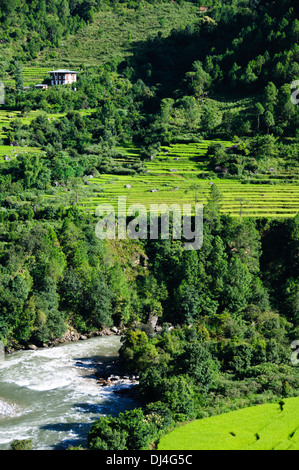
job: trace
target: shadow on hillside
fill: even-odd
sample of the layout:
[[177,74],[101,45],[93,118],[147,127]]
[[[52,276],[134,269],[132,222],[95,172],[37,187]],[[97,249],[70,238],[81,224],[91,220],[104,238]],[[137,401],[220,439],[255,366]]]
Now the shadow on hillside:
[[195,60],[204,60],[209,51],[209,45],[207,41],[199,37],[193,28],[186,27],[186,29],[181,31],[173,31],[166,39],[160,35],[145,41],[136,42],[132,43],[128,49],[131,56],[120,65],[119,73],[126,73],[126,69],[130,68],[134,69],[133,76],[134,81],[141,79],[147,86],[156,87],[159,98],[172,96],[181,85],[186,73],[192,69],[192,65]]

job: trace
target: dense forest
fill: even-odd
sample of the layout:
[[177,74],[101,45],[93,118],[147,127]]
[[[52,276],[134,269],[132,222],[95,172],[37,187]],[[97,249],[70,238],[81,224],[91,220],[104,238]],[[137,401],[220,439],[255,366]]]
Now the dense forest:
[[[241,407],[299,395],[299,371],[290,361],[292,340],[298,340],[299,282],[299,219],[233,218],[221,212],[222,196],[216,184],[212,185],[204,213],[204,243],[199,251],[185,251],[180,240],[143,240],[103,241],[95,237],[96,216],[78,206],[75,196],[65,193],[65,201],[53,202],[44,194],[56,184],[79,190],[83,178],[91,174],[138,174],[144,172],[144,162],[156,155],[162,145],[178,142],[199,142],[204,139],[216,140],[207,153],[210,175],[217,166],[226,168],[229,177],[258,172],[274,158],[282,171],[298,167],[298,107],[290,101],[291,83],[299,78],[299,34],[298,5],[293,0],[273,1],[254,0],[192,1],[198,9],[197,22],[173,31],[166,38],[161,34],[130,44],[131,56],[88,68],[82,65],[76,86],[54,87],[41,91],[32,87],[24,91],[23,68],[47,48],[59,48],[63,38],[76,33],[94,22],[98,11],[142,10],[148,2],[159,8],[161,1],[58,0],[2,0],[0,8],[0,43],[11,51],[11,59],[0,58],[0,71],[14,80],[6,88],[5,110],[21,112],[3,130],[0,144],[18,147],[18,156],[0,165],[0,339],[8,350],[26,347],[32,343],[42,347],[63,336],[69,327],[86,334],[116,325],[125,331],[120,354],[122,372],[139,375],[138,396],[141,407],[115,417],[100,418],[91,428],[89,449],[144,449],[156,442],[162,433],[180,423]],[[130,165],[116,164],[120,145],[132,142],[140,148],[139,160]],[[225,97],[245,100],[246,104],[236,111],[225,107]],[[237,134],[239,142],[228,151],[215,139],[233,139]],[[23,120],[35,109],[42,112],[29,122]],[[148,322],[156,316],[159,328],[154,331]],[[49,119],[49,113],[61,113],[60,119]],[[24,146],[34,147],[36,152],[21,152]]]

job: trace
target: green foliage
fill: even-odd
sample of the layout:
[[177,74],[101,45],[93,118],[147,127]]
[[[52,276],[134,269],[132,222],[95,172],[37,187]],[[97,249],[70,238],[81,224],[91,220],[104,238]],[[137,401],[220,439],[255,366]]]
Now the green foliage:
[[17,451],[32,450],[32,441],[30,440],[15,440],[11,443],[10,450],[12,450]]
[[121,413],[116,417],[109,416],[101,418],[92,425],[88,440],[88,448],[91,450],[129,450],[148,449],[150,444],[159,436],[160,431],[164,429],[167,424],[167,416],[170,412],[164,408],[166,414],[162,418],[155,410],[162,411],[159,405],[155,407],[148,407],[146,412],[139,408]]
[[[282,219],[246,219],[244,207],[250,204],[248,194],[264,203],[253,204],[252,214],[295,215],[298,206],[296,202],[298,169],[298,107],[290,102],[290,83],[298,77],[298,22],[292,0],[278,2],[220,1],[169,2],[36,0],[30,2],[3,0],[0,9],[0,48],[5,58],[0,64],[6,87],[6,103],[0,113],[0,191],[0,339],[7,346],[49,343],[62,336],[70,325],[85,333],[115,325],[128,327],[120,351],[120,363],[124,373],[140,374],[139,390],[143,407],[112,417],[103,417],[92,425],[88,447],[99,450],[131,450],[149,448],[171,425],[252,403],[299,394],[298,372],[289,363],[289,346],[297,333],[298,311],[298,217]],[[204,203],[204,241],[200,251],[185,251],[180,240],[105,242],[95,238],[94,205],[103,202],[114,204],[118,194],[133,181],[132,201],[153,202],[152,187],[159,188],[157,201],[200,202]],[[37,90],[33,85],[46,80],[47,71],[55,64],[80,70],[75,92],[72,86],[49,86],[47,90]],[[151,330],[147,321],[158,317],[158,331]]]

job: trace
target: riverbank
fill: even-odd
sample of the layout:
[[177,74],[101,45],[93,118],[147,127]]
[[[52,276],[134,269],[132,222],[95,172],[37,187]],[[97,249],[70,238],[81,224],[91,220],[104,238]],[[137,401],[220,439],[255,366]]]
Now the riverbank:
[[33,343],[23,344],[23,345],[16,343],[11,342],[9,345],[4,348],[5,354],[11,354],[17,351],[24,350],[34,350],[57,347],[62,344],[88,340],[89,339],[97,337],[116,336],[122,336],[126,330],[115,327],[109,328],[104,328],[101,330],[97,330],[86,333],[79,333],[76,329],[72,327],[68,327],[66,333],[61,337],[50,341],[41,345],[37,345]]
[[[104,361],[95,365],[96,369],[95,376],[98,385],[102,388],[114,387],[114,393],[137,399],[138,392],[131,386],[139,383],[139,377],[135,375],[131,375],[123,374],[120,367],[118,359],[108,358]],[[70,326],[65,334],[61,337],[47,343],[44,343],[40,346],[30,343],[26,345],[16,345],[16,347],[10,347],[5,349],[5,354],[13,354],[13,352],[30,350],[35,351],[56,347],[65,344],[69,344],[87,340],[99,337],[110,337],[117,336],[122,337],[125,333],[125,329],[121,329],[116,327],[108,328],[93,331],[86,334],[82,334]],[[77,367],[84,366],[79,360],[76,365]]]

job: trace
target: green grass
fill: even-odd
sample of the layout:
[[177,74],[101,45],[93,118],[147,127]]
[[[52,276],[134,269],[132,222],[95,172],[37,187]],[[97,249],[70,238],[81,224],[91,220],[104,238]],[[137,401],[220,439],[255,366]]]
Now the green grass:
[[259,405],[195,421],[177,428],[166,435],[162,437],[158,445],[158,450],[299,450],[299,397],[294,398],[284,399],[285,404],[281,412],[279,404],[273,404]]
[[25,146],[23,147],[13,147],[6,145],[0,145],[0,162],[5,162],[5,156],[10,158],[10,160],[16,158],[19,154],[24,153],[32,153],[41,152],[41,149],[39,148]]

